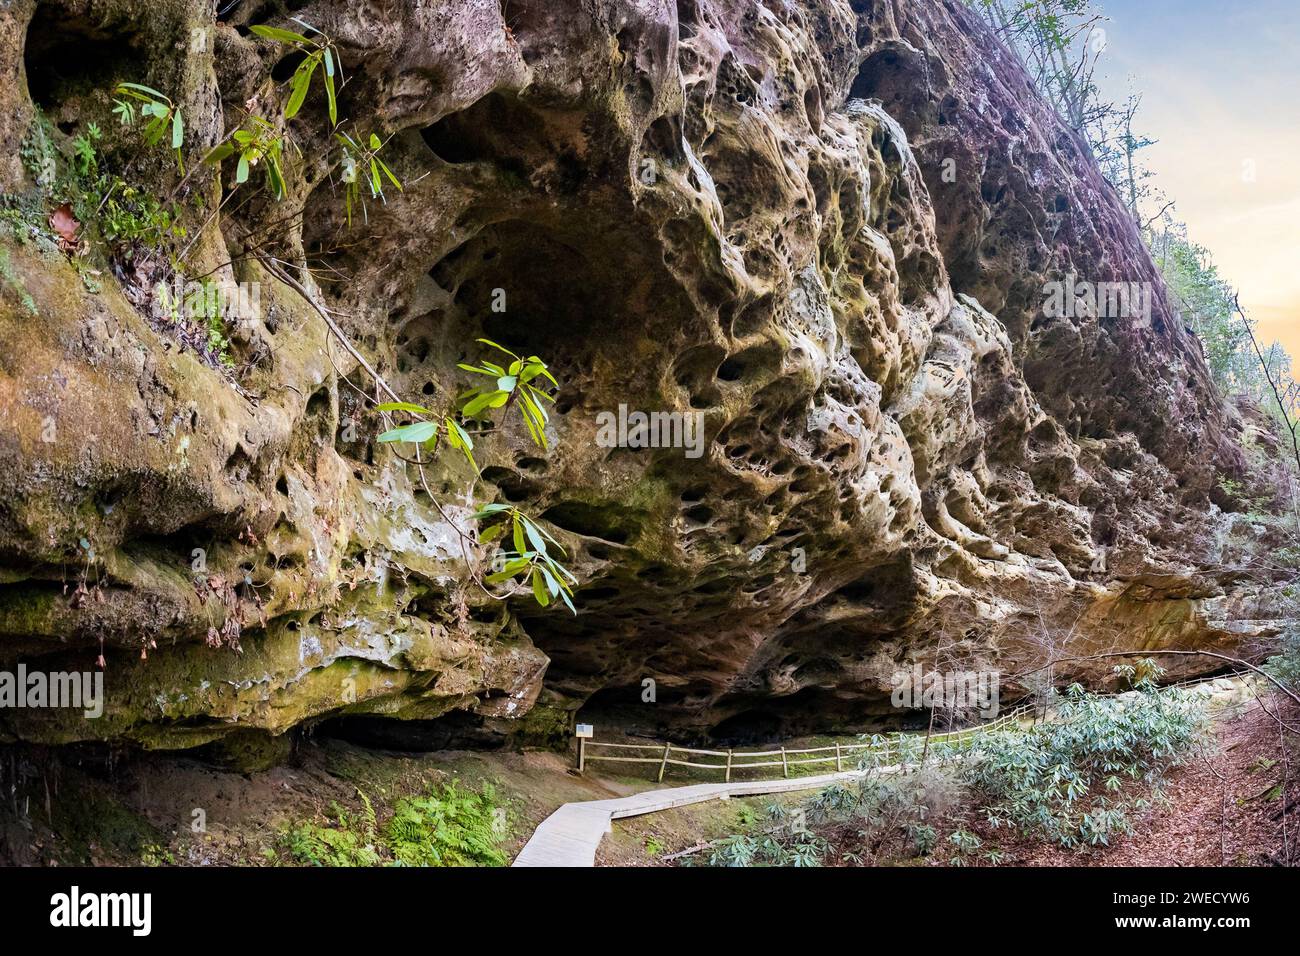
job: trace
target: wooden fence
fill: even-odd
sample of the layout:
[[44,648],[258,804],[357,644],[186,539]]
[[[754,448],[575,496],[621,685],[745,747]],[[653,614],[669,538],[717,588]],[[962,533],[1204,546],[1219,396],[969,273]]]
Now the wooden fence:
[[[724,781],[731,782],[733,771],[781,767],[782,776],[788,778],[792,768],[832,764],[836,772],[856,768],[864,751],[875,751],[875,763],[882,766],[902,755],[905,747],[916,750],[923,733],[897,733],[866,742],[806,748],[780,748],[775,750],[751,751],[697,749],[656,742],[641,744],[599,742],[582,738],[578,740],[578,772],[582,772],[589,761],[657,765],[657,781],[662,782],[670,766],[722,772]],[[946,752],[972,748],[981,736],[1015,726],[1032,725],[1046,719],[1053,710],[1050,706],[1045,714],[1041,705],[1021,704],[993,721],[956,731],[929,735],[930,744],[944,747]],[[1191,678],[1162,686],[1162,690],[1182,688],[1227,678],[1239,679],[1244,673]],[[714,758],[703,762],[690,760],[694,757]],[[1120,696],[1122,692],[1097,696]]]
[[[835,772],[856,768],[864,752],[871,751],[878,765],[888,764],[892,756],[901,756],[905,747],[918,748],[917,740],[925,735],[898,733],[866,742],[805,748],[782,748],[760,751],[714,750],[682,747],[667,743],[628,744],[600,742],[578,738],[578,771],[582,773],[587,763],[595,761],[618,763],[657,765],[657,781],[662,782],[669,767],[673,766],[722,772],[724,781],[730,782],[735,771],[781,767],[783,777],[789,778],[791,769],[814,765],[834,764]],[[1022,705],[991,722],[960,730],[929,735],[930,743],[951,750],[972,747],[981,736],[1037,720],[1032,705]],[[690,759],[692,757],[715,758],[703,762]],[[615,756],[598,751],[616,751]],[[634,751],[641,753],[619,756]]]

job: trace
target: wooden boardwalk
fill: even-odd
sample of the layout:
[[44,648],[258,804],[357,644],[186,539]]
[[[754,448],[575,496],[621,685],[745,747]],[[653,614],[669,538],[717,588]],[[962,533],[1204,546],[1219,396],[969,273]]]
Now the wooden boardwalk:
[[[859,778],[869,771],[857,770],[788,779],[702,784],[653,790],[625,797],[565,804],[543,821],[511,865],[522,867],[593,867],[599,842],[610,831],[614,820],[732,796],[745,796],[816,789]],[[875,773],[892,773],[899,768],[895,766],[874,768]]]
[[[897,773],[903,764],[783,779],[698,784],[653,790],[619,798],[569,803],[560,807],[539,825],[511,865],[522,867],[593,867],[599,843],[611,829],[614,820],[732,796],[744,796],[818,789],[837,783],[858,779],[868,772]],[[1196,678],[1179,686],[1197,685],[1196,690],[1205,695],[1212,711],[1250,698],[1252,683],[1239,677]],[[1000,720],[956,733],[936,736],[959,739],[988,732],[1018,719],[1018,712],[1014,711]],[[665,745],[663,759],[638,759],[627,762],[660,763],[660,774],[669,763],[683,763],[668,759],[670,749]],[[883,752],[888,755],[892,753],[887,746]],[[728,774],[732,767],[728,756]],[[782,766],[787,762],[782,752]],[[812,753],[806,750],[790,753]]]

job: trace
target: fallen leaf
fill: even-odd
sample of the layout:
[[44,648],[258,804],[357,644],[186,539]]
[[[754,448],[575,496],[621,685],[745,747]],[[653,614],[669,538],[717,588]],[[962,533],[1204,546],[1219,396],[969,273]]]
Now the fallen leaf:
[[51,227],[59,236],[62,244],[71,246],[76,244],[81,223],[77,220],[68,203],[64,203],[55,209],[48,220]]

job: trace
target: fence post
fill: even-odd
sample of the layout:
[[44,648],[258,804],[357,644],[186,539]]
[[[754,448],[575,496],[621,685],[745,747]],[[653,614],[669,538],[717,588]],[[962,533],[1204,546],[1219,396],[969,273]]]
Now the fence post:
[[657,781],[662,782],[664,777],[670,750],[672,745],[668,742],[665,746],[661,764],[658,773]]
[[781,748],[783,771],[783,776],[788,779],[789,776],[788,764],[785,745],[784,744]]
[[836,762],[837,772],[842,772],[842,768],[841,749],[838,740],[835,745],[836,755]]
[[727,754],[727,759],[725,775],[725,782],[729,783],[731,780],[732,758],[733,752],[729,747]]
[[585,737],[578,737],[578,750],[577,773],[583,774],[585,763]]

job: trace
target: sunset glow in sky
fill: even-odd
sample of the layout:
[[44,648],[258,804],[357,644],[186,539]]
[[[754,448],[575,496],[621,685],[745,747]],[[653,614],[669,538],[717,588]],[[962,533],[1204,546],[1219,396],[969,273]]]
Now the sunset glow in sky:
[[1142,152],[1156,176],[1152,182],[1176,203],[1174,216],[1188,224],[1189,238],[1209,249],[1224,278],[1240,289],[1243,308],[1261,324],[1266,339],[1279,338],[1293,357],[1300,357],[1300,89],[1300,5],[1293,0],[1100,0],[1107,42],[1097,77],[1105,97],[1122,102],[1130,89],[1144,96],[1134,131],[1160,141]]

